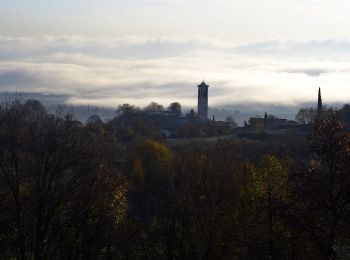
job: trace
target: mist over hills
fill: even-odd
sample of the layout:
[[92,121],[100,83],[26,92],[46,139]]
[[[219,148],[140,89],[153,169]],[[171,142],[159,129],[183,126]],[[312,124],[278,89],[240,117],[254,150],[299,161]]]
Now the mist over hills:
[[[315,107],[317,102],[311,102],[293,105],[258,103],[250,103],[235,103],[216,106],[210,106],[208,113],[210,120],[214,116],[216,120],[225,120],[228,116],[232,116],[239,125],[243,125],[245,120],[249,120],[250,117],[263,117],[265,112],[272,115],[282,118],[293,120],[299,108],[304,107]],[[115,104],[115,106],[108,105],[104,106],[92,104],[82,105],[71,104],[70,101],[71,96],[67,95],[47,94],[31,92],[19,93],[23,102],[29,99],[34,99],[40,101],[46,108],[50,112],[54,112],[58,105],[64,105],[71,109],[76,119],[80,121],[85,122],[88,117],[94,114],[99,116],[104,120],[112,119],[116,114],[116,110],[119,104]],[[10,94],[5,92],[0,94],[0,100],[2,104]],[[192,108],[196,111],[196,107],[183,106],[183,114],[187,113]],[[341,104],[331,104],[330,107],[341,107]],[[161,104],[166,107],[170,104]],[[181,103],[181,100],[173,100],[178,102]],[[154,101],[157,102],[156,98]]]

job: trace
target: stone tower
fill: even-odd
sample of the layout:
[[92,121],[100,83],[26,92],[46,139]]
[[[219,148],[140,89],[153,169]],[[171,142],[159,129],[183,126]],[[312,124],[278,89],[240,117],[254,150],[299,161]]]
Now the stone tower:
[[201,120],[208,120],[208,90],[209,86],[203,81],[199,86],[198,84],[198,111],[197,109],[198,115],[198,119]]

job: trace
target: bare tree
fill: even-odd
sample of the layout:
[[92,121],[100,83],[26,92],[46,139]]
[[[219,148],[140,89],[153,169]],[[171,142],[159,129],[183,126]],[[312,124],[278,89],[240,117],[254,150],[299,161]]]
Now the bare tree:
[[40,116],[27,118],[23,117],[21,101],[15,100],[2,111],[0,120],[1,124],[0,143],[2,147],[0,155],[0,176],[6,196],[1,210],[10,216],[12,229],[8,235],[13,237],[11,248],[17,258],[22,259],[34,258],[39,259],[47,258],[57,250],[75,222],[84,211],[90,199],[89,186],[91,179],[93,163],[86,149],[88,146],[79,127],[69,114],[59,111],[57,115],[40,114]]
[[315,109],[311,108],[301,108],[298,112],[295,117],[296,121],[297,121],[303,124],[308,124],[313,123],[316,117],[317,113],[317,112]]

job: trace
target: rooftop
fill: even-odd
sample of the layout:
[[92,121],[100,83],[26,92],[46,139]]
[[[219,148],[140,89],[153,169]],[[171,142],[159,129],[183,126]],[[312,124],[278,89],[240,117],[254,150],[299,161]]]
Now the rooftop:
[[197,86],[200,87],[209,87],[209,85],[207,85],[204,81],[203,79],[203,82],[199,85]]

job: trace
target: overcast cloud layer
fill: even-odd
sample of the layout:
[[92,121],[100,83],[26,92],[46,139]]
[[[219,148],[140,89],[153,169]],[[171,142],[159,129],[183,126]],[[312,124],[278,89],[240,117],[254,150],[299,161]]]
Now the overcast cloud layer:
[[343,0],[172,0],[0,0],[0,90],[66,95],[70,97],[69,102],[76,104],[92,104],[109,106],[127,102],[142,105],[155,101],[165,104],[176,101],[188,106],[196,107],[196,85],[204,79],[210,86],[210,105],[214,106],[241,103],[294,105],[305,102],[314,102],[318,87],[322,87],[324,100],[329,103],[350,101],[350,17],[350,1]]
[[0,41],[0,89],[10,91],[37,92],[70,95],[69,102],[76,104],[92,104],[109,106],[127,102],[140,105],[155,101],[167,104],[176,100],[187,106],[196,106],[196,86],[203,78],[210,86],[210,106],[248,102],[282,104],[296,104],[314,100],[319,86],[323,88],[324,98],[329,102],[346,102],[350,100],[350,92],[348,88],[350,81],[350,41],[333,39],[308,41],[294,40],[271,40],[239,45],[235,45],[227,41],[197,37],[191,38],[137,37],[103,38],[92,38],[77,36],[57,37],[53,36],[33,37],[15,37],[1,36]]

